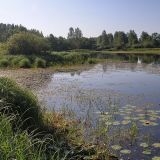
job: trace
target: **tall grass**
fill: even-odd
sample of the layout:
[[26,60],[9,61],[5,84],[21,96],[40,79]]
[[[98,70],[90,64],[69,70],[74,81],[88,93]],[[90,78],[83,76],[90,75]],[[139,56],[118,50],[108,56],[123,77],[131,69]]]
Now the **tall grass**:
[[67,121],[60,115],[56,113],[47,113],[43,111],[38,103],[37,98],[31,92],[26,89],[20,87],[13,81],[7,78],[2,77],[0,80],[0,159],[5,160],[11,159],[22,160],[65,160],[92,159],[97,159],[98,155],[96,148],[91,146],[83,141],[80,131],[77,126],[77,123]]
[[27,131],[21,131],[19,130],[15,132],[14,133],[12,127],[13,129],[12,123],[14,122],[15,118],[14,116],[7,116],[3,114],[0,114],[0,159],[3,160],[49,160],[58,160],[62,159],[63,160],[67,159],[67,153],[62,156],[57,147],[57,151],[52,151],[51,148],[47,142],[47,138],[43,139],[39,139],[34,137],[34,135],[30,134],[29,135]]
[[37,67],[44,68],[46,67],[46,61],[44,59],[40,58],[36,58],[35,61],[34,66],[35,64],[35,67],[39,68]]
[[145,60],[143,62],[147,63],[151,63],[152,60],[159,62],[160,60],[160,50],[158,49],[129,49],[127,50],[107,50],[101,51],[81,50],[77,50],[62,52],[48,52],[42,53],[38,55],[13,55],[1,54],[0,57],[0,67],[7,67],[26,68],[30,68],[34,67],[41,68],[49,67],[57,65],[68,65],[89,63],[95,63],[99,61],[100,60],[105,60],[105,59],[119,61],[137,62],[138,57],[142,57],[140,58]]
[[20,118],[19,121],[23,122],[23,123],[22,127],[25,128],[31,127],[31,126],[35,128],[36,127],[42,125],[42,114],[41,109],[34,94],[33,94],[28,90],[20,87],[13,81],[7,78],[3,77],[1,78],[0,79],[0,92],[1,106],[3,109],[3,105],[8,106],[9,106],[6,112],[17,115],[18,114]]
[[9,65],[9,61],[6,59],[4,58],[0,60],[0,67],[8,67]]
[[27,58],[23,58],[25,59],[21,59],[19,62],[19,67],[22,68],[30,68],[31,67],[31,63],[29,59]]

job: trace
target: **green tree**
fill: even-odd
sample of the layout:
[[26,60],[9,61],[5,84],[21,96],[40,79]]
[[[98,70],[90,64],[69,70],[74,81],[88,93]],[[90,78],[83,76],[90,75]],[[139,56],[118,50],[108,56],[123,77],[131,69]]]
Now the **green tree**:
[[49,46],[48,45],[47,40],[42,37],[36,35],[32,33],[26,32],[22,32],[15,34],[11,37],[9,39],[7,43],[7,49],[10,54],[24,54],[26,55],[39,54],[43,51],[44,51],[48,50]]
[[132,48],[133,46],[133,48],[136,47],[137,43],[138,45],[138,39],[137,35],[134,30],[129,30],[131,31],[127,34],[128,36],[128,46]]
[[54,37],[53,34],[50,34],[48,38],[47,36],[47,40],[49,44],[51,52],[52,51],[57,51],[58,49],[58,38]]
[[69,28],[68,39],[72,39],[75,38],[74,31],[73,27],[71,27]]
[[62,51],[70,49],[69,48],[68,42],[65,38],[61,37],[59,37],[57,43],[57,51]]
[[128,44],[128,39],[126,34],[125,33],[121,31],[117,31],[116,33],[115,31],[114,38],[114,47],[118,49],[122,49],[126,48],[127,42]]
[[75,30],[71,27],[70,27],[68,35],[68,41],[70,50],[71,49],[80,49],[81,47],[81,45],[82,41],[81,43],[83,35],[81,30],[77,27]]
[[140,37],[141,46],[145,48],[149,48],[154,47],[154,42],[152,38],[148,33],[143,31]]
[[21,25],[7,24],[0,23],[0,42],[6,42],[8,38],[17,33],[22,32],[28,32],[33,33],[39,36],[43,37],[43,36],[42,32],[40,32],[37,30],[33,29],[29,30],[25,27]]
[[153,43],[154,47],[160,47],[160,34],[156,33],[153,33],[152,36]]
[[77,27],[75,30],[74,34],[74,38],[79,39],[83,37],[82,31]]
[[107,36],[105,29],[100,36],[99,36],[97,40],[97,44],[100,49],[104,49],[109,48],[109,41],[108,34]]
[[113,34],[111,33],[108,34],[109,47],[109,48],[113,48],[114,44],[113,46],[113,39],[114,41]]

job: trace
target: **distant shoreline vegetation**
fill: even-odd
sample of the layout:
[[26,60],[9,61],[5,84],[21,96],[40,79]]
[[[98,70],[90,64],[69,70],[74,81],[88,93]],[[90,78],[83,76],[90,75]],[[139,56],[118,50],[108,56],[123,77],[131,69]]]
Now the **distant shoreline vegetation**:
[[[42,32],[34,29],[29,30],[21,25],[7,24],[0,23],[0,67],[28,68],[39,67],[43,68],[57,65],[72,64],[96,63],[97,59],[103,59],[107,58],[125,60],[133,62],[133,56],[136,62],[135,54],[158,55],[160,54],[160,34],[154,33],[150,35],[146,32],[142,32],[142,33],[139,39],[133,29],[127,33],[120,31],[116,31],[114,34],[108,33],[104,30],[100,36],[92,38],[83,37],[82,31],[78,28],[75,29],[71,27],[69,30],[68,37],[66,38],[60,37],[56,37],[51,34],[49,36],[45,37]],[[152,57],[153,60],[157,58]],[[122,55],[125,54],[125,56]]]

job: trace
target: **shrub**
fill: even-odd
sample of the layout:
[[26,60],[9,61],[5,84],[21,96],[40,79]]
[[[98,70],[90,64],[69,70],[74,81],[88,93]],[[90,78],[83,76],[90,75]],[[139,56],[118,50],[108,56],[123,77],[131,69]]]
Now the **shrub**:
[[30,127],[33,126],[40,126],[42,123],[42,115],[40,107],[37,101],[37,99],[31,92],[26,89],[21,88],[13,81],[7,78],[1,77],[0,80],[0,98],[2,101],[0,104],[0,111],[3,109],[2,106],[6,105],[10,107],[7,109],[7,113],[12,113],[17,115],[18,114],[20,118],[20,122],[23,122],[22,127],[22,128],[24,127],[25,129]]
[[46,61],[40,58],[36,58],[35,60],[35,64],[33,64],[37,67],[45,68],[46,66]]
[[8,67],[9,65],[9,61],[6,59],[1,59],[0,62],[0,67]]
[[26,57],[22,56],[15,56],[13,57],[12,57],[11,61],[11,65],[14,66],[19,66],[19,62]]
[[11,37],[9,39],[7,43],[7,49],[10,55],[11,54],[22,54],[27,55],[38,54],[42,52],[42,51],[46,51],[48,48],[48,44],[45,38],[44,38],[40,36],[38,36],[32,33],[25,32],[22,32],[15,34]]
[[22,68],[30,68],[31,67],[31,63],[29,59],[27,58],[23,58],[25,59],[21,59],[19,63],[19,67]]
[[90,59],[88,61],[89,64],[96,64],[96,60]]

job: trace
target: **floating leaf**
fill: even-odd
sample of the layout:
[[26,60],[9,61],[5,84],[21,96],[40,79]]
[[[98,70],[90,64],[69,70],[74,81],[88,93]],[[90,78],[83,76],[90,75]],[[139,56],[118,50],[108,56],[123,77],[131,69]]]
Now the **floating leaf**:
[[144,114],[138,114],[139,117],[144,117],[146,115]]
[[144,120],[139,120],[140,122],[145,123],[147,121],[143,119]]
[[141,117],[133,117],[132,120],[137,120],[141,119]]
[[112,122],[106,122],[104,123],[108,126],[112,125]]
[[102,112],[95,112],[95,114],[102,114]]
[[155,157],[152,158],[152,160],[160,160],[160,157],[155,156]]
[[126,120],[130,120],[132,118],[127,116],[123,118]]
[[154,117],[153,117],[148,118],[152,121],[154,121],[158,119]]
[[104,112],[104,115],[109,115],[109,112]]
[[151,122],[151,126],[158,126],[159,124],[155,122]]
[[160,125],[158,123],[154,122],[152,122],[147,120],[142,123],[143,126],[155,126]]
[[120,123],[123,125],[126,125],[132,122],[128,120],[124,120]]
[[127,108],[126,111],[133,111],[133,109],[131,108]]
[[147,148],[148,146],[148,144],[146,143],[141,143],[140,146],[144,148]]
[[120,122],[119,121],[115,121],[114,123],[113,121],[113,125],[120,125]]
[[125,154],[130,154],[132,152],[130,150],[124,149],[125,150],[121,150],[120,153]]
[[120,150],[122,147],[119,145],[113,145],[110,147],[114,150]]
[[150,155],[151,154],[151,150],[146,150],[142,152],[142,153],[146,155]]
[[144,111],[141,109],[137,109],[136,111],[137,113],[142,112]]
[[154,143],[152,146],[156,148],[160,148],[160,143]]

